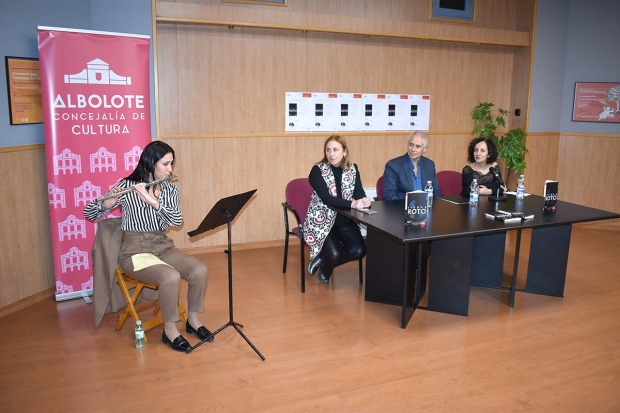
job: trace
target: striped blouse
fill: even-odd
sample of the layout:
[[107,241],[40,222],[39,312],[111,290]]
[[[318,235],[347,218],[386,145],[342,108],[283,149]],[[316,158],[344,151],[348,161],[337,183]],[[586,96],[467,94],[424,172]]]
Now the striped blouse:
[[[122,230],[132,232],[151,232],[165,230],[171,226],[178,227],[183,221],[182,215],[179,202],[179,191],[176,185],[167,181],[160,182],[161,194],[157,197],[160,207],[158,211],[141,200],[135,192],[130,192],[121,196],[112,208],[106,209],[96,200],[91,201],[84,209],[84,216],[90,220],[97,220],[106,214],[113,208],[119,205],[122,207]],[[124,189],[128,188],[137,183],[122,178],[114,187]]]

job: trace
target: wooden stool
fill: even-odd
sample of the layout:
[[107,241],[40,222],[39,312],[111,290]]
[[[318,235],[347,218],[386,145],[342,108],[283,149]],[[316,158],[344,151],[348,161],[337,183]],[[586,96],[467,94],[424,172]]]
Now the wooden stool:
[[[150,283],[140,281],[132,278],[123,273],[119,265],[116,266],[116,273],[117,283],[121,290],[127,304],[126,309],[118,316],[118,320],[116,330],[120,331],[130,314],[135,323],[139,318],[138,313],[151,307],[155,307],[153,311],[154,317],[145,321],[141,322],[145,332],[164,323],[163,317],[159,314],[160,308],[158,300],[141,303],[137,305],[135,304],[139,297],[142,291],[145,287],[154,290],[158,290],[158,286]],[[179,303],[178,308],[179,314],[183,321],[187,321],[187,314],[183,305]],[[129,290],[133,288],[133,294],[130,295]],[[145,333],[145,342],[147,340]]]

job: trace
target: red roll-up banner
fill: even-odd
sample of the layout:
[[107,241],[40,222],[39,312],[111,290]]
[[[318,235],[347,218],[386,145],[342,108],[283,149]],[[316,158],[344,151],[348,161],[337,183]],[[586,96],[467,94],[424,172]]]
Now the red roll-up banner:
[[[120,179],[129,175],[136,166],[144,146],[151,141],[149,81],[149,59],[150,37],[146,36],[46,27],[38,27],[38,35],[49,202],[56,285],[56,301],[91,295],[93,285],[91,251],[97,226],[83,217],[83,207],[92,200],[104,194]],[[109,216],[120,216],[119,211],[113,210]]]

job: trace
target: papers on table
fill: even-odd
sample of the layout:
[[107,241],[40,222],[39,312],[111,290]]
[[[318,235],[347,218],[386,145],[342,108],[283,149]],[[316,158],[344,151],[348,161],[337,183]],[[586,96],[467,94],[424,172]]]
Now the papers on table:
[[[504,193],[504,194],[515,195],[516,195],[516,192],[514,191],[507,191],[505,192]],[[529,196],[532,194],[526,193],[524,193],[524,196]]]

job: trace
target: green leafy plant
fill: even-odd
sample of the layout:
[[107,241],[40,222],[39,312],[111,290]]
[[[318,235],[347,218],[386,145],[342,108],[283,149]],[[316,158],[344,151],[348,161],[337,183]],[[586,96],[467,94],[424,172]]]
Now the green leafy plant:
[[487,102],[482,102],[473,109],[471,116],[475,122],[474,135],[480,136],[488,139],[492,139],[498,148],[498,157],[503,160],[507,168],[507,179],[513,172],[520,174],[526,169],[525,155],[528,151],[525,144],[525,132],[520,128],[514,128],[499,137],[496,133],[499,126],[505,127],[505,118],[510,112],[501,108],[494,109],[495,104]]

